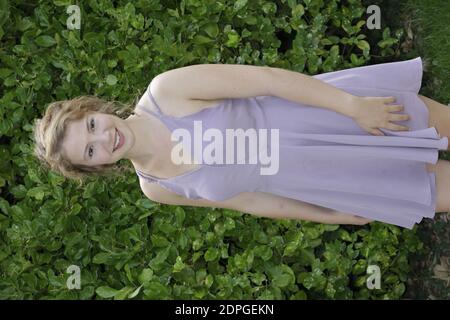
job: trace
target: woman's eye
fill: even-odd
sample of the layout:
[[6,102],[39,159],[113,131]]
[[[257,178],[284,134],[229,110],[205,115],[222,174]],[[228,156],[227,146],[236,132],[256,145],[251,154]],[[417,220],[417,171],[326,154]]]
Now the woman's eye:
[[[94,127],[95,129],[95,124],[94,119],[91,119],[90,123],[90,127],[92,131]],[[93,150],[93,149],[91,146],[88,151],[88,154],[90,158],[92,158]],[[92,154],[91,152],[92,149]]]

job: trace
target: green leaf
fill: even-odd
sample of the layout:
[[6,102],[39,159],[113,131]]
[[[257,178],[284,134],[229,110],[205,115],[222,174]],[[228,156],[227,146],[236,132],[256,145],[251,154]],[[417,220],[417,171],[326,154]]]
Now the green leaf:
[[365,40],[359,40],[357,43],[358,48],[362,49],[363,50],[367,49],[366,50],[370,49],[370,47],[369,43]]
[[158,252],[158,253],[155,258],[154,258],[149,262],[149,266],[155,266],[160,264],[166,260],[169,254],[169,252],[171,248],[171,246],[168,246],[168,247]]
[[194,43],[198,45],[201,45],[210,43],[214,42],[214,40],[205,36],[201,35],[196,35],[193,40]]
[[170,289],[166,286],[160,283],[161,282],[152,281],[145,286],[144,294],[147,299],[159,299],[157,300],[169,298],[168,297],[169,293],[170,293]]
[[103,264],[109,261],[111,255],[109,253],[105,253],[103,252],[95,255],[93,259],[93,263],[98,264]]
[[303,16],[305,12],[305,9],[303,5],[302,4],[298,4],[293,8],[292,9],[292,17],[298,18]]
[[71,5],[71,0],[53,0],[53,4],[57,6],[67,6]]
[[283,252],[283,256],[292,256],[295,252],[298,246],[298,242],[289,242],[286,246]]
[[238,45],[240,39],[239,35],[235,32],[234,32],[227,34],[228,39],[225,43],[226,46],[229,47],[236,48]]
[[76,215],[81,211],[83,207],[78,203],[75,203],[71,209],[70,210],[70,214],[72,215]]
[[47,186],[39,186],[29,189],[27,192],[27,196],[35,198],[37,200],[42,200],[45,195],[47,190]]
[[14,72],[12,69],[4,68],[0,68],[0,78],[4,79],[10,75]]
[[155,234],[154,234],[152,235],[151,236],[151,241],[153,245],[153,246],[158,247],[167,247],[170,243],[167,239],[166,237]]
[[124,300],[128,295],[132,293],[133,289],[134,288],[126,286],[117,292],[114,296],[114,300]]
[[213,261],[217,259],[219,255],[219,250],[215,248],[208,248],[204,255],[205,261],[210,262],[208,261]]
[[352,242],[353,240],[349,233],[347,233],[349,232],[343,229],[340,229],[338,233],[340,238],[341,239],[345,241],[347,241]]
[[307,300],[307,294],[302,290],[301,290],[297,292],[291,297],[291,299],[298,300]]
[[233,9],[235,12],[240,10],[244,7],[245,7],[248,1],[249,0],[237,0],[234,3],[234,5]]
[[209,274],[208,274],[205,279],[204,282],[207,287],[210,288],[214,281],[213,275]]
[[139,294],[140,291],[143,286],[142,284],[141,286],[140,286],[127,297],[130,299],[131,299],[135,297]]
[[98,287],[95,292],[101,297],[104,298],[110,298],[115,296],[119,291],[108,286],[100,286],[102,287]]
[[226,230],[233,230],[235,227],[235,223],[234,219],[230,218],[231,217],[226,217],[225,219],[224,226]]
[[187,247],[188,242],[188,238],[187,237],[184,233],[180,233],[178,237],[177,242],[178,246],[183,250]]
[[[136,205],[145,209],[151,209],[155,207],[156,205],[155,203],[150,200],[146,198],[144,199],[138,199],[138,202],[137,200]],[[154,212],[150,212],[151,215]]]
[[192,244],[193,249],[196,251],[200,249],[203,245],[203,240],[201,239],[195,239]]
[[173,10],[173,9],[168,8],[167,11],[169,15],[174,17],[179,18],[180,16],[178,12],[178,9]]
[[215,23],[209,23],[204,26],[204,30],[208,35],[209,37],[214,39],[215,38],[218,36],[219,32],[219,28],[217,24]]
[[329,40],[330,39],[324,38],[326,39],[321,39],[321,41],[320,41],[322,45],[331,45],[334,43]]
[[133,282],[133,278],[131,272],[129,264],[127,264],[129,263],[125,264],[124,269],[126,273],[127,279],[131,282]]
[[109,74],[106,78],[106,83],[111,86],[115,85],[115,83],[116,85],[118,80],[117,80],[116,76],[115,76],[111,74]]
[[173,267],[173,272],[179,272],[185,268],[185,264],[183,262],[181,257],[179,256],[177,256],[176,261]]
[[142,284],[144,284],[152,280],[153,276],[153,270],[148,268],[144,268],[141,273],[138,277],[138,281]]
[[295,276],[291,268],[284,264],[279,266],[275,266],[269,269],[269,272],[271,275],[273,285],[282,288],[295,283]]
[[54,38],[47,35],[42,35],[35,39],[36,44],[37,44],[42,47],[50,47],[56,44],[56,42]]
[[401,297],[404,293],[406,289],[405,284],[403,283],[398,283],[400,284],[396,285],[394,289],[395,297]]
[[182,225],[183,222],[185,218],[185,212],[183,208],[181,207],[176,207],[175,212],[175,216],[177,225]]

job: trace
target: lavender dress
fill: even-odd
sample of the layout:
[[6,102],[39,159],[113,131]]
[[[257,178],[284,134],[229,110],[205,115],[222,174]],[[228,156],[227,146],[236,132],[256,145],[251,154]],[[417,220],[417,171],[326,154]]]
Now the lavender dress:
[[[163,114],[148,88],[147,93],[157,107],[158,114],[140,105],[139,108],[156,116],[171,130],[185,127],[194,138],[194,120],[202,121],[203,132],[210,127],[221,131],[225,138],[225,129],[279,128],[279,168],[276,174],[263,176],[260,172],[261,163],[248,164],[250,148],[246,150],[245,164],[202,164],[192,171],[168,179],[158,178],[137,170],[139,177],[151,183],[157,183],[171,191],[192,199],[206,199],[214,201],[223,201],[243,192],[264,192],[298,200],[410,229],[424,217],[434,218],[436,203],[435,174],[426,170],[426,163],[436,164],[438,159],[438,149],[446,150],[449,138],[440,136],[434,127],[428,127],[429,116],[427,107],[418,96],[422,78],[422,61],[420,57],[411,60],[366,66],[319,74],[313,77],[354,95],[361,96],[393,96],[397,98],[395,104],[404,104],[404,113],[410,114],[410,120],[393,122],[410,127],[410,131],[393,131],[380,128],[387,136],[373,136],[362,129],[349,117],[327,109],[298,103],[273,96],[260,96],[249,98],[232,98],[223,100],[217,105],[183,117],[175,117]],[[270,135],[268,135],[268,147],[270,151]],[[209,143],[203,143],[203,148],[207,147]]]

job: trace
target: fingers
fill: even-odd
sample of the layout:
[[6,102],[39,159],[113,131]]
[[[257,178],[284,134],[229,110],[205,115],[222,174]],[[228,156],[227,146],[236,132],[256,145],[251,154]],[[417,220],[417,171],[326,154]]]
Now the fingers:
[[395,124],[390,123],[386,126],[385,126],[387,129],[395,131],[395,130],[398,131],[409,131],[409,127]]
[[392,97],[384,97],[383,99],[385,103],[391,103],[396,101],[396,97],[390,96]]
[[[398,121],[405,121],[410,120],[410,116],[407,114],[389,114],[388,119],[389,122]],[[392,123],[390,123],[384,127],[391,130],[402,131],[409,131],[409,127],[401,125]],[[389,105],[391,106],[387,106],[387,110],[391,112],[399,111],[403,111],[405,106],[401,105]]]
[[402,111],[404,110],[404,106],[402,105],[388,105],[386,106],[387,110],[387,111],[391,112]]
[[405,121],[410,119],[410,116],[407,114],[390,114],[388,120],[391,121]]
[[379,136],[384,136],[384,134],[381,130],[377,129],[374,129],[370,131],[371,134]]

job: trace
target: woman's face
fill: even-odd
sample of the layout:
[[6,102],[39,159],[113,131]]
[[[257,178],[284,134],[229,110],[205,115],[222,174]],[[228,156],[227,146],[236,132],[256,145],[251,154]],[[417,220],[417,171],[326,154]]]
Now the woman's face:
[[[126,152],[133,143],[133,135],[124,120],[114,115],[96,112],[90,112],[80,119],[69,121],[66,127],[66,135],[62,144],[63,152],[68,159],[74,164],[81,164],[90,166],[114,163],[123,158]],[[118,149],[114,150],[116,139],[116,128],[122,135]]]

